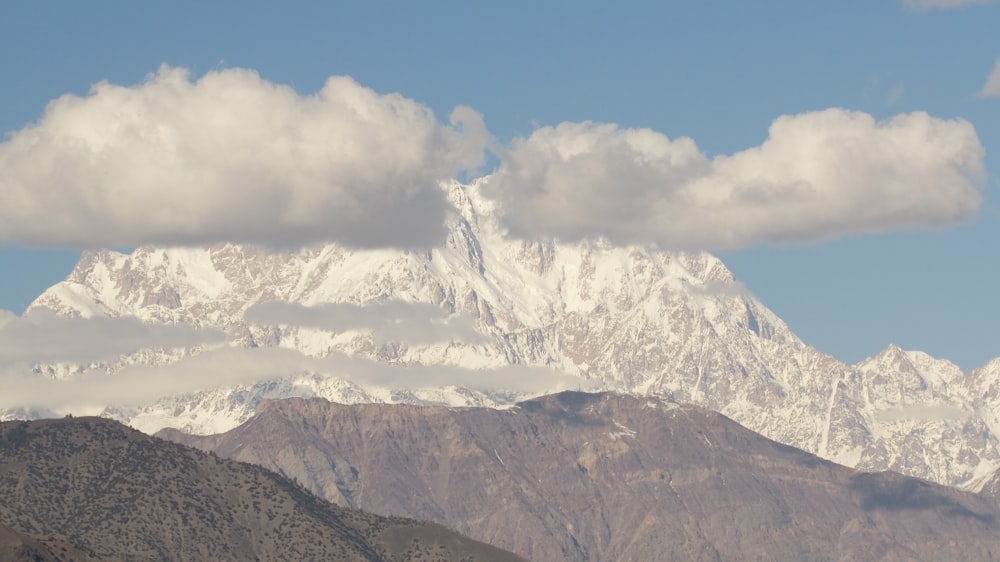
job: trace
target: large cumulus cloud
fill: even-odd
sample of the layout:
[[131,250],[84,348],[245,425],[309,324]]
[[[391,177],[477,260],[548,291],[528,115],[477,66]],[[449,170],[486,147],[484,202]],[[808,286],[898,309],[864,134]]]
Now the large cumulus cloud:
[[880,123],[868,114],[837,109],[780,117],[771,125],[768,138],[759,146],[730,155],[708,158],[690,138],[672,139],[648,129],[623,129],[613,124],[569,123],[538,129],[528,137],[514,141],[497,172],[484,182],[484,194],[499,201],[504,224],[518,237],[554,236],[565,240],[602,236],[619,243],[653,242],[674,248],[733,249],[757,244],[814,241],[847,234],[947,225],[970,218],[980,206],[984,151],[972,125],[962,120],[943,120],[921,113],[904,114]]
[[[451,125],[440,124],[429,109],[398,94],[380,95],[346,77],[334,77],[315,95],[303,95],[243,69],[220,69],[193,80],[187,70],[165,66],[141,84],[129,87],[100,83],[86,96],[66,95],[50,103],[39,122],[9,136],[0,149],[0,243],[81,247],[202,244],[229,241],[287,248],[325,240],[356,247],[430,247],[442,241],[448,204],[438,182],[479,166],[490,138],[478,113],[460,106],[451,114]],[[733,249],[761,243],[813,241],[848,234],[946,225],[971,217],[980,204],[984,151],[971,124],[912,112],[880,123],[865,113],[831,109],[777,118],[764,144],[735,154],[709,158],[690,138],[671,139],[655,131],[586,122],[543,127],[499,150],[500,168],[484,182],[485,194],[499,201],[500,216],[515,237],[601,238],[624,243],[658,243],[668,248]],[[981,95],[992,95],[992,77]]]
[[40,121],[9,136],[0,148],[0,243],[80,247],[191,244],[232,241],[290,247],[319,240],[333,240],[357,247],[393,246],[422,247],[441,241],[447,204],[437,182],[480,164],[488,138],[480,115],[466,107],[455,108],[449,125],[441,125],[429,109],[398,94],[380,95],[347,77],[331,77],[315,95],[301,95],[289,87],[268,82],[249,69],[229,69],[211,72],[194,81],[187,70],[163,66],[143,83],[129,87],[100,82],[84,97],[65,95],[50,103]]

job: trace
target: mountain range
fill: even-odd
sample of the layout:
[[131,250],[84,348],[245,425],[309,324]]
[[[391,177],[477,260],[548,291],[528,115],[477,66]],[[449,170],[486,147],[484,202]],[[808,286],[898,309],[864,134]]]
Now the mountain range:
[[860,473],[757,435],[721,415],[693,405],[653,398],[607,393],[565,392],[522,402],[508,409],[373,404],[341,405],[318,399],[269,400],[245,424],[220,435],[196,436],[166,429],[158,435],[227,457],[261,465],[300,482],[316,494],[340,505],[434,521],[532,560],[614,561],[623,560],[830,560],[885,561],[991,560],[1000,553],[1000,508],[993,497],[968,493],[890,472]]
[[[966,374],[947,361],[891,346],[875,357],[850,366],[807,345],[736,280],[720,260],[706,253],[665,251],[652,247],[616,246],[601,240],[575,243],[515,240],[499,225],[494,207],[475,183],[444,186],[454,207],[445,244],[425,251],[358,250],[332,244],[291,251],[227,244],[198,248],[140,248],[128,254],[105,250],[85,253],[69,278],[46,291],[29,308],[28,315],[49,308],[62,317],[136,317],[148,325],[190,326],[225,333],[225,342],[132,350],[110,359],[79,362],[40,362],[33,368],[39,378],[74,379],[93,372],[117,375],[139,366],[170,368],[169,373],[205,373],[197,385],[134,404],[109,398],[100,413],[150,433],[168,426],[200,434],[223,432],[247,421],[263,400],[288,397],[322,397],[335,402],[507,407],[520,400],[560,390],[607,390],[696,404],[722,414],[774,440],[863,471],[893,471],[975,491],[1000,467],[997,416],[1000,406],[1000,360]],[[213,379],[221,373],[237,373],[238,378]],[[24,417],[24,411],[7,411],[6,417]]]

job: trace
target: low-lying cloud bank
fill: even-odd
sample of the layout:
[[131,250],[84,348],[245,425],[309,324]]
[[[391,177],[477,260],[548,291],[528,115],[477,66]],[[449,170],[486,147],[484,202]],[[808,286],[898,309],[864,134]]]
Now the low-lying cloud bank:
[[306,356],[294,350],[278,348],[249,349],[228,347],[215,349],[162,366],[137,365],[128,367],[113,376],[94,372],[67,380],[51,380],[20,371],[0,372],[0,383],[6,391],[0,394],[0,409],[42,410],[60,413],[97,413],[107,406],[138,406],[155,402],[163,398],[241,384],[250,384],[264,380],[285,379],[308,373],[339,377],[362,386],[412,390],[456,386],[483,391],[498,391],[530,394],[569,389],[594,390],[593,382],[540,367],[510,366],[491,369],[474,370],[451,366],[397,365],[336,353],[320,358]]
[[956,406],[947,404],[936,404],[922,405],[914,404],[881,411],[876,414],[876,419],[885,422],[891,422],[907,420],[919,420],[924,421],[937,420],[964,419],[972,416],[972,412],[966,411]]
[[97,361],[113,360],[123,355],[146,349],[162,349],[185,348],[223,343],[227,335],[220,331],[181,325],[144,324],[135,317],[113,318],[109,317],[77,318],[61,317],[42,307],[20,317],[8,311],[0,310],[0,368],[48,363],[73,363],[85,365]]
[[[43,307],[20,317],[4,310],[0,314],[0,410],[46,412],[50,414],[97,413],[107,407],[147,405],[165,398],[214,389],[311,374],[341,378],[363,387],[414,390],[455,386],[476,390],[531,394],[568,389],[593,389],[591,381],[542,367],[510,366],[482,369],[470,369],[447,365],[392,364],[335,352],[322,357],[309,356],[291,348],[234,348],[223,331],[179,325],[145,324],[133,317],[64,318]],[[483,339],[470,320],[429,304],[394,301],[366,306],[336,304],[308,307],[285,303],[259,304],[246,312],[247,321],[271,324],[288,324],[338,331],[370,328],[378,339],[415,344],[459,340],[473,342]],[[101,361],[114,361],[127,354],[158,349],[167,350],[201,348],[201,352],[183,354],[170,363],[155,365],[139,364],[127,365],[111,375],[97,368],[57,379],[36,373],[34,366],[58,363],[83,367]]]
[[291,247],[327,239],[358,247],[429,247],[442,239],[448,205],[438,183],[481,164],[488,137],[480,114],[464,106],[453,110],[450,125],[440,125],[427,107],[397,94],[380,95],[347,77],[331,77],[319,93],[305,96],[242,68],[213,71],[194,81],[185,69],[163,66],[143,83],[130,88],[101,82],[85,98],[67,94],[51,102],[39,122],[13,134],[0,148],[0,243],[81,247],[132,247],[142,245],[191,245],[233,241]]
[[443,308],[427,303],[409,303],[401,301],[390,301],[362,306],[348,303],[334,303],[309,306],[284,302],[273,301],[253,305],[245,312],[244,319],[253,324],[298,326],[340,332],[351,330],[370,330],[377,341],[416,345],[453,341],[476,342],[485,341],[484,336],[478,333],[471,319],[458,314],[450,315]]
[[503,157],[499,170],[485,181],[485,194],[499,201],[504,222],[514,236],[528,238],[551,236],[571,241],[600,235],[618,243],[654,242],[666,248],[735,249],[763,243],[809,242],[855,233],[944,226],[966,220],[975,214],[982,200],[984,150],[971,124],[963,120],[941,120],[922,113],[903,114],[881,123],[864,113],[833,109],[777,118],[764,144],[731,155],[708,158],[690,138],[672,139],[649,129],[623,129],[613,124],[569,123],[539,129],[527,138],[518,139]]

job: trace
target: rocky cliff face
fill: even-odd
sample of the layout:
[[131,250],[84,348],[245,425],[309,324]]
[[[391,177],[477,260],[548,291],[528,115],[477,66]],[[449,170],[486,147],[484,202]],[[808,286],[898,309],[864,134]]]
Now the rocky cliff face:
[[[226,430],[247,419],[263,398],[318,396],[345,403],[376,402],[497,406],[568,386],[564,382],[513,388],[501,374],[504,367],[543,367],[572,376],[580,388],[613,390],[695,403],[724,414],[769,437],[844,464],[870,470],[890,469],[948,484],[973,486],[999,466],[995,413],[1000,399],[1000,368],[987,366],[966,377],[951,364],[894,348],[856,366],[847,365],[802,343],[776,316],[744,290],[720,261],[709,254],[666,252],[644,247],[615,247],[599,241],[575,244],[510,239],[496,222],[490,202],[479,195],[477,185],[447,187],[455,208],[446,245],[425,251],[356,251],[333,245],[282,253],[235,245],[188,249],[141,248],[128,255],[107,251],[87,253],[69,278],[41,295],[32,308],[47,307],[64,316],[133,315],[149,323],[177,323],[224,329],[235,347],[288,350],[309,358],[344,356],[394,365],[444,367],[472,372],[453,381],[380,383],[350,377],[353,367],[290,368],[286,373],[240,384],[229,384],[134,407],[109,406],[106,414],[151,432],[168,425],[202,433]],[[476,337],[453,337],[429,342],[395,341],[369,329],[247,321],[246,312],[257,303],[288,302],[314,311],[329,303],[370,304],[392,302],[429,304],[475,327]],[[113,362],[85,366],[39,365],[39,374],[69,378],[89,369],[116,372],[129,363],[169,363],[203,349],[140,351]]]
[[403,405],[340,405],[313,398],[269,401],[245,424],[219,436],[193,436],[167,429],[161,436],[263,466],[297,479],[317,494],[342,505],[433,520],[535,560],[611,561],[616,560],[987,560],[1000,549],[1000,511],[991,499],[891,473],[860,473],[766,439],[717,414],[701,408],[648,397],[568,392],[523,402],[510,409],[423,407]]

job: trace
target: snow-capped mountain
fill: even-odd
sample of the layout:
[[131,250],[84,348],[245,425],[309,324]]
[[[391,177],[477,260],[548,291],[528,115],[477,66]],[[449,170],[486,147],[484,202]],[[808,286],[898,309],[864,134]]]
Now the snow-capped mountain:
[[[566,379],[530,390],[505,388],[504,367],[544,367],[572,376],[582,388],[655,395],[701,404],[773,439],[865,471],[889,469],[951,485],[973,486],[1000,466],[997,444],[1000,361],[965,375],[953,364],[892,346],[876,357],[851,367],[801,342],[778,317],[747,292],[717,258],[705,253],[668,252],[646,247],[616,247],[601,241],[570,243],[511,240],[498,224],[493,207],[475,185],[446,187],[457,212],[450,220],[447,243],[427,251],[353,250],[332,244],[292,252],[272,251],[230,244],[188,249],[141,248],[128,255],[109,251],[87,252],[69,278],[40,295],[31,308],[49,307],[61,316],[133,315],[148,323],[184,324],[226,330],[234,347],[285,349],[313,359],[334,356],[401,365],[420,365],[464,370],[454,383],[379,385],[350,377],[351,363],[328,369],[313,366],[274,376],[171,397],[137,407],[110,406],[105,413],[149,432],[168,425],[200,433],[224,431],[247,419],[263,398],[312,395],[347,403],[371,401],[500,406],[528,396],[566,388]],[[389,302],[425,303],[472,324],[478,334],[428,342],[393,341],[367,329],[246,321],[252,306],[273,300],[312,308],[331,303],[366,305]],[[162,363],[201,352],[193,349],[122,357],[118,362],[71,368],[39,366],[38,371],[66,377],[85,369],[115,371],[150,357]],[[468,384],[470,374],[489,380],[488,385]]]

